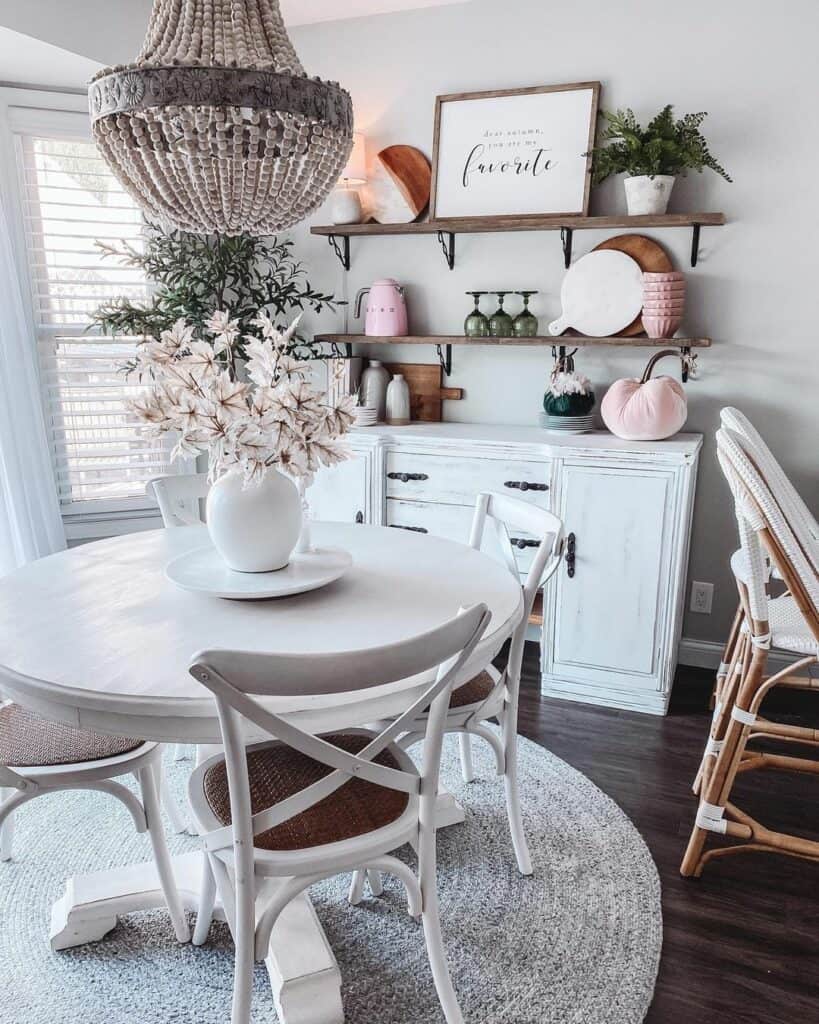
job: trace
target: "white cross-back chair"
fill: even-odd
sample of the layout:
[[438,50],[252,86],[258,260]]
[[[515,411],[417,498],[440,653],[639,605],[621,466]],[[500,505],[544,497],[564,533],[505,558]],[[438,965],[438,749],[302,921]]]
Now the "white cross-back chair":
[[[732,491],[746,573],[738,588],[743,609],[742,656],[738,669],[730,673],[722,688],[707,746],[700,788],[701,798],[694,828],[681,866],[682,875],[699,875],[709,859],[744,851],[776,851],[819,861],[819,842],[771,831],[730,801],[736,775],[762,768],[819,773],[819,761],[805,758],[746,749],[749,741],[758,738],[813,744],[817,742],[815,729],[769,721],[759,714],[764,697],[773,687],[801,680],[801,685],[815,690],[815,678],[805,677],[819,660],[819,544],[809,516],[790,485],[786,487],[768,462],[764,451],[748,437],[724,427],[717,432],[718,459]],[[773,648],[793,654],[798,660],[773,675],[765,676],[768,653]],[[768,594],[769,562],[788,592],[772,599]],[[712,833],[741,841],[736,844],[704,851],[706,840]]]
[[[498,774],[504,777],[508,818],[513,846],[519,870],[526,876],[533,872],[521,814],[517,770],[518,713],[521,669],[529,618],[538,592],[553,575],[560,564],[563,547],[563,524],[557,516],[530,503],[498,493],[485,492],[478,495],[470,538],[470,546],[480,551],[488,526],[492,529],[510,572],[522,586],[523,617],[511,636],[506,663],[501,672],[490,664],[467,682],[454,688],[445,722],[445,731],[459,734],[463,776],[468,783],[474,778],[470,745],[472,736],[485,740],[495,753]],[[512,536],[521,531],[541,540],[523,583],[512,545]],[[401,740],[401,747],[408,748],[422,738],[427,721],[421,714]],[[349,900],[354,904],[360,902],[366,873],[360,870],[353,877]],[[366,876],[374,896],[380,893],[378,873],[370,872]],[[501,725],[500,735],[487,726],[487,721],[495,717]]]
[[200,503],[207,497],[210,487],[206,472],[191,474],[173,474],[151,479],[146,486],[146,493],[157,501],[165,528],[171,528],[201,524],[203,520],[200,511]]
[[[130,738],[104,735],[46,721],[18,704],[0,702],[0,831],[3,835],[1,860],[10,860],[12,856],[11,815],[23,804],[41,795],[64,790],[96,790],[118,799],[129,811],[137,831],[149,833],[157,871],[176,935],[180,942],[188,942],[190,934],[176,885],[162,827],[157,783],[161,768],[161,748],[158,744]],[[140,784],[141,800],[130,788],[115,780],[132,774]],[[47,684],[35,684],[44,690]]]
[[[747,417],[735,407],[724,407],[720,415],[723,428],[737,436],[751,450],[755,451],[755,461],[772,490],[788,508],[791,519],[807,538],[819,545],[819,524],[764,440]],[[747,592],[750,582],[750,568],[747,556],[741,546],[731,558],[731,567],[740,597],[735,615],[722,655],[716,678],[713,696],[714,702],[714,725],[729,693],[734,692],[743,669],[750,657],[749,639],[750,631],[745,612],[748,603]],[[706,747],[693,787],[698,794],[709,751]],[[768,574],[780,579],[776,566],[765,557],[765,566]],[[788,679],[782,681],[782,685],[800,685]]]
[[[146,486],[146,494],[156,500],[165,527],[170,529],[201,524],[203,521],[201,513],[201,503],[206,499],[211,486],[206,473],[193,473],[191,474],[174,474],[150,479]],[[181,832],[186,830],[188,826],[181,811],[173,800],[163,776],[163,802],[176,830]],[[174,748],[174,760],[187,760],[190,748],[184,744],[177,744]]]
[[[237,948],[232,1024],[249,1022],[254,961],[265,957],[273,926],[287,903],[315,882],[359,867],[395,874],[406,887],[411,915],[421,917],[434,981],[448,1024],[461,1024],[463,1020],[450,978],[441,936],[437,896],[435,815],[443,731],[452,685],[463,671],[487,625],[491,614],[483,604],[470,608],[437,629],[405,642],[337,655],[268,655],[235,651],[207,651],[195,656],[190,673],[214,694],[225,751],[199,764],[189,782],[190,801],[202,832],[204,846]],[[256,698],[358,691],[417,676],[425,692],[410,691],[407,710],[379,732],[357,728],[322,737],[310,735],[262,706]],[[425,754],[420,769],[395,741],[426,707]],[[266,905],[256,907],[257,880],[272,876],[286,879]],[[418,854],[418,875],[389,853],[410,842]],[[202,941],[208,927],[214,894],[211,888],[201,908],[194,941]],[[272,738],[244,747],[243,718]]]

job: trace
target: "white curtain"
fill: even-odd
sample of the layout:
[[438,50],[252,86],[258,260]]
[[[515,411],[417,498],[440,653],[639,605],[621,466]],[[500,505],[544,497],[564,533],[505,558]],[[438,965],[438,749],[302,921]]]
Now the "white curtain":
[[65,540],[44,424],[34,345],[24,311],[7,218],[0,199],[0,576],[32,560],[65,548]]

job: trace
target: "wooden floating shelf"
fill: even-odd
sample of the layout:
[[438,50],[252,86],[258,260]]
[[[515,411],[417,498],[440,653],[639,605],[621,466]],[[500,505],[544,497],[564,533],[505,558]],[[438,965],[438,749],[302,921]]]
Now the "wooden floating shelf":
[[396,344],[452,346],[539,347],[549,346],[582,347],[596,347],[675,348],[686,349],[711,347],[713,341],[709,338],[688,338],[652,339],[645,336],[628,337],[624,336],[598,337],[563,335],[558,337],[546,336],[523,338],[516,337],[502,338],[492,337],[476,338],[464,336],[409,336],[405,337],[383,336],[367,336],[359,334],[324,334],[315,336],[315,342],[340,345],[365,344]]
[[693,348],[711,348],[711,338],[690,338],[652,339],[645,336],[628,337],[624,336],[598,337],[563,335],[558,337],[544,336],[525,338],[512,337],[508,338],[475,338],[464,336],[369,336],[358,334],[325,334],[314,336],[316,342],[345,347],[347,355],[351,357],[353,344],[376,345],[434,345],[444,374],[450,377],[452,370],[452,346],[537,347],[557,347],[564,355],[567,348],[585,347],[640,348],[679,348],[683,363],[682,380],[688,381],[689,369],[686,357]]
[[626,228],[720,226],[726,223],[725,213],[701,213],[688,214],[596,216],[493,218],[472,218],[439,220],[416,223],[396,224],[365,223],[361,224],[312,226],[311,233],[316,235],[341,237],[381,235],[401,235],[451,233],[455,234],[511,232],[515,231],[584,230]]
[[691,265],[696,267],[699,251],[700,229],[705,226],[721,226],[727,221],[723,213],[698,212],[689,214],[590,216],[505,217],[485,217],[442,219],[417,223],[395,224],[366,223],[362,224],[313,226],[310,233],[328,238],[344,268],[349,271],[351,264],[350,238],[356,237],[436,234],[450,270],[454,269],[456,238],[458,234],[492,233],[526,231],[560,231],[565,268],[571,265],[574,230],[600,230],[624,228],[634,230],[649,228],[692,228]]

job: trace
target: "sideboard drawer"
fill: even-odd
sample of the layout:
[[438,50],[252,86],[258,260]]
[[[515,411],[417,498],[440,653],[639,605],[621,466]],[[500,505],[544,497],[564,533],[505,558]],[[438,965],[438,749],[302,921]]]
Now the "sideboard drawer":
[[[390,499],[387,504],[386,526],[424,533],[466,544],[469,539],[474,512],[470,506],[462,506]],[[512,539],[515,557],[520,571],[526,573],[530,567],[537,545],[536,537],[518,530]],[[499,544],[493,530],[489,529],[485,532],[483,550],[489,555],[506,564]]]
[[386,460],[386,493],[388,498],[412,499],[445,504],[474,506],[476,495],[482,491],[494,491],[515,496],[548,509],[550,505],[551,463],[519,460],[471,458],[455,454],[449,456],[397,451],[389,451]]

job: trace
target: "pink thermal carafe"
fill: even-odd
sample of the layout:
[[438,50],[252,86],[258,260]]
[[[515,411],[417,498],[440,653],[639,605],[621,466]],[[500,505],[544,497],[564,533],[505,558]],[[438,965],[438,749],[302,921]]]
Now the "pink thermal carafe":
[[408,321],[406,304],[404,296],[404,288],[392,279],[382,279],[377,281],[369,288],[360,289],[356,298],[355,317],[360,318],[362,298],[368,293],[364,332],[366,336],[403,337],[408,336]]

